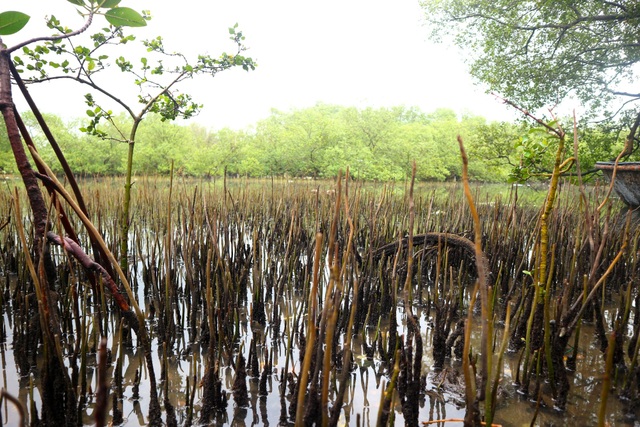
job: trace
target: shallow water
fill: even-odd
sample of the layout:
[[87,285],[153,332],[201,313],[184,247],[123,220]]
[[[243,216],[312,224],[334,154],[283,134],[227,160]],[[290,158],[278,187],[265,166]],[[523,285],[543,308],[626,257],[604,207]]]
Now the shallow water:
[[[252,329],[245,318],[241,323],[243,334],[240,344],[246,358],[251,338],[264,339],[265,344],[256,347],[260,358],[272,351],[274,359],[273,373],[267,380],[268,396],[258,396],[258,378],[248,378],[249,407],[237,408],[231,395],[235,371],[228,365],[221,368],[222,385],[229,398],[226,411],[218,414],[213,425],[281,425],[281,402],[279,389],[284,368],[285,335],[273,336],[269,327]],[[572,386],[566,412],[554,410],[552,401],[543,400],[539,406],[535,426],[595,425],[597,421],[596,410],[600,401],[603,355],[593,344],[581,344],[576,370],[571,376]],[[462,384],[461,375],[450,373],[462,371],[458,360],[449,360],[443,373],[432,370],[433,361],[430,349],[431,330],[425,313],[414,307],[420,319],[422,334],[426,347],[422,363],[423,371],[427,376],[427,389],[420,402],[420,421],[449,420],[431,425],[450,427],[463,424],[452,420],[464,418],[465,411],[462,385],[451,384],[451,378],[459,378]],[[362,349],[361,338],[354,340],[354,368],[351,373],[339,425],[362,426],[375,426],[382,392],[389,379],[389,366],[376,358],[368,359]],[[189,344],[179,339],[178,350],[168,357],[170,399],[176,410],[178,425],[184,424],[187,416],[186,376],[202,378],[207,348],[197,344]],[[512,383],[518,354],[509,354],[505,357],[498,409],[494,423],[506,426],[530,426],[538,405],[534,398],[523,398]],[[132,399],[136,370],[144,366],[142,349],[129,347],[125,352],[123,380],[125,398],[123,402],[124,426],[142,426],[148,423],[148,384],[144,373],[139,385],[140,399]],[[35,385],[34,400],[36,407],[41,406],[38,385],[38,369],[33,369],[30,377],[20,378],[12,347],[12,329],[9,315],[5,312],[3,318],[7,339],[0,344],[0,354],[2,358],[2,386],[11,394],[19,398],[29,413],[29,381]],[[607,421],[611,426],[638,426],[640,412],[631,410],[629,402],[617,398],[614,391],[608,400]],[[88,358],[90,385],[89,402],[83,413],[83,421],[87,426],[94,423],[93,415],[97,373],[94,369],[97,355],[93,353]],[[19,416],[13,405],[4,400],[2,407],[3,419],[7,425],[15,425]],[[593,336],[593,329],[586,324],[582,329],[582,343],[587,343]],[[193,410],[198,413],[202,396],[202,387],[197,387]],[[395,403],[395,425],[404,425],[400,405]],[[293,364],[289,371],[299,373],[297,349],[293,349]],[[160,359],[154,356],[155,373],[159,377]],[[159,353],[158,340],[153,338],[153,351]],[[404,319],[404,310],[400,306],[397,319]],[[285,400],[286,408],[290,403],[289,395]],[[294,425],[290,417],[287,425]],[[161,391],[160,402],[165,397]],[[270,315],[270,303],[266,308]]]
[[[247,281],[248,295],[242,307],[237,308],[239,336],[230,353],[222,355],[220,370],[223,388],[229,398],[225,410],[217,414],[214,425],[293,425],[293,419],[288,412],[292,400],[288,386],[281,401],[281,386],[286,386],[285,374],[300,375],[299,347],[294,343],[288,368],[284,373],[289,330],[287,326],[298,309],[304,296],[294,290],[286,289],[283,298],[277,302],[280,314],[278,327],[269,323],[263,328],[250,324],[250,317],[254,271],[250,270]],[[535,425],[544,426],[579,425],[595,425],[601,394],[604,356],[594,344],[594,330],[586,324],[581,330],[580,351],[576,372],[570,375],[571,389],[566,412],[556,412],[547,392],[539,407]],[[419,421],[463,419],[465,413],[460,361],[448,360],[442,373],[433,370],[431,314],[427,313],[419,301],[411,309],[418,315],[425,350],[422,360],[422,369],[427,378],[427,386],[420,398]],[[350,375],[340,420],[340,425],[361,426],[376,426],[383,389],[390,379],[391,368],[375,353],[371,360],[366,357],[362,344],[362,336],[353,337],[354,367]],[[186,423],[188,409],[187,380],[198,383],[192,409],[197,420],[203,395],[201,384],[207,359],[208,344],[190,343],[191,336],[200,336],[185,324],[184,330],[178,329],[175,346],[168,352],[168,380],[169,398],[176,409],[178,425]],[[142,263],[147,262],[161,274],[164,267],[162,260],[162,233],[145,228],[164,224],[156,209],[152,215],[157,224],[147,224],[136,230],[135,242],[139,243],[140,253],[134,256],[138,299],[149,317],[155,374],[160,380],[162,348],[156,335],[159,308],[157,300],[145,294]],[[149,388],[142,350],[136,347],[128,347],[121,350],[124,358],[124,399],[123,403],[124,425],[131,426],[148,424]],[[28,377],[19,378],[13,339],[11,304],[4,304],[2,317],[6,338],[0,345],[3,387],[11,394],[18,397],[30,414],[29,382],[34,383],[33,404],[40,409],[39,370],[35,366]],[[513,382],[520,354],[507,354],[504,363],[504,375],[499,393],[498,407],[494,423],[510,426],[530,425],[538,406],[534,398],[522,398]],[[252,338],[257,342],[257,355],[261,372],[268,355],[273,356],[273,372],[267,379],[267,396],[258,396],[258,377],[248,377],[249,405],[238,409],[231,394],[236,373],[232,364],[240,350],[248,361]],[[615,388],[610,395],[607,407],[607,422],[613,426],[638,425],[640,413],[628,402],[618,399]],[[83,421],[87,426],[94,423],[96,379],[96,352],[88,355],[89,402],[83,413]],[[265,233],[263,245],[258,252],[263,267],[276,260],[274,274],[260,280],[275,280],[290,267],[281,265],[282,252],[265,248],[272,236]],[[177,254],[173,259],[173,273],[179,283],[178,313],[187,313],[184,297],[186,286],[185,260]],[[16,425],[18,417],[15,406],[3,399],[2,406],[3,421],[8,425]],[[236,230],[245,245],[252,247],[250,225],[239,225]],[[407,333],[404,307],[396,308],[400,335]],[[115,318],[108,318],[108,348],[114,348],[112,340],[117,326]],[[133,399],[134,380],[137,369],[142,371],[138,400]],[[400,405],[396,400],[394,412],[396,426],[405,424]],[[224,246],[221,237],[217,249],[229,252],[230,259],[237,255],[233,244]],[[294,256],[302,267],[312,260],[307,254],[301,252]],[[267,299],[265,308],[268,322],[272,319],[274,300]],[[175,240],[189,243],[188,231],[177,231]],[[333,402],[338,383],[336,379],[330,388],[329,402]],[[370,344],[375,333],[375,327],[368,327],[365,333]],[[434,424],[441,426],[463,425],[461,422],[448,421]],[[160,403],[164,399],[163,382],[159,380]],[[323,269],[324,278],[329,275],[326,258]],[[225,238],[232,242],[238,236],[230,233]],[[150,316],[152,303],[157,316]],[[444,215],[453,210],[437,209]],[[82,285],[78,292],[89,293]],[[426,284],[424,294],[432,292]],[[0,276],[0,284],[8,283]],[[475,336],[475,348],[480,338]],[[300,278],[288,277],[291,282]],[[17,286],[17,282],[12,280],[11,286]],[[528,248],[529,258],[534,253]],[[163,283],[160,277],[155,285]],[[613,319],[607,318],[608,326]],[[284,402],[284,424],[282,407]]]

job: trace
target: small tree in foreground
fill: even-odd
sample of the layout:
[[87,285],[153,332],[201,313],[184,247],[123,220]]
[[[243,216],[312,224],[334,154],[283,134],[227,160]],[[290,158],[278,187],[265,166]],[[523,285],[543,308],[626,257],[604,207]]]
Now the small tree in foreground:
[[[80,129],[89,134],[122,142],[128,145],[121,224],[120,263],[124,271],[128,271],[128,237],[130,222],[132,178],[134,167],[134,151],[138,128],[149,112],[161,115],[161,121],[192,118],[203,106],[195,102],[190,94],[179,91],[180,83],[200,75],[214,76],[223,71],[239,66],[246,71],[255,69],[256,65],[252,59],[243,55],[246,48],[243,43],[244,37],[236,24],[228,30],[235,49],[233,53],[222,53],[218,58],[202,53],[191,59],[181,53],[168,51],[162,37],[141,41],[145,54],[134,60],[119,54],[125,46],[136,42],[134,35],[126,35],[121,24],[103,28],[91,36],[86,45],[75,44],[71,39],[54,38],[32,48],[23,46],[23,55],[12,57],[17,69],[28,76],[24,81],[32,83],[60,80],[72,80],[90,88],[91,92],[85,95],[89,123]],[[124,109],[131,120],[130,127],[124,127],[114,119],[113,111],[106,106],[108,102]],[[113,74],[104,72],[112,65],[131,80],[131,87],[113,84]],[[48,26],[61,34],[70,32],[54,16],[47,20]],[[138,20],[130,19],[138,25],[151,18],[145,10]],[[107,133],[99,124],[104,121],[108,121],[115,132]],[[127,94],[135,91],[138,99],[128,100]],[[73,4],[81,4],[83,0],[76,0]],[[117,56],[110,56],[115,52]]]
[[[180,82],[197,74],[217,72],[238,65],[253,69],[253,61],[238,55],[223,54],[219,59],[201,55],[192,65],[180,54],[167,55],[184,60],[182,64],[167,70],[160,59],[153,67],[142,57],[141,72],[135,72],[129,62],[120,56],[115,62],[122,72],[133,74],[141,91],[138,99],[144,105],[138,115],[114,94],[96,83],[94,74],[103,69],[108,56],[96,54],[96,50],[111,43],[122,44],[133,40],[132,36],[124,36],[121,26],[145,26],[149,15],[119,6],[120,0],[70,0],[84,18],[84,25],[75,31],[62,26],[54,16],[48,19],[48,26],[57,31],[56,35],[30,39],[8,48],[0,38],[0,107],[17,168],[24,183],[33,216],[33,240],[29,243],[22,223],[19,196],[14,198],[16,226],[25,254],[32,282],[23,284],[17,291],[25,295],[25,310],[32,314],[37,323],[14,333],[16,352],[36,347],[42,339],[44,360],[40,377],[43,422],[47,425],[80,425],[80,407],[86,404],[86,386],[81,388],[79,401],[77,377],[71,378],[68,371],[78,372],[78,350],[66,359],[62,349],[75,347],[67,339],[80,341],[80,337],[63,337],[56,302],[52,298],[57,269],[49,252],[49,244],[60,245],[87,270],[95,301],[102,301],[102,289],[107,289],[125,324],[135,331],[144,350],[149,382],[149,425],[162,425],[162,420],[150,344],[145,318],[130,287],[125,273],[92,223],[72,171],[29,93],[18,70],[35,73],[31,81],[39,81],[71,78],[114,100],[129,112],[134,123],[128,134],[121,130],[120,135],[129,145],[129,172],[133,161],[133,146],[137,127],[148,112],[155,112],[167,119],[192,116],[199,108],[188,95],[175,93],[174,87]],[[39,155],[27,128],[16,110],[12,92],[12,79],[23,94],[60,162],[75,195],[70,195]],[[104,425],[106,410],[106,340],[102,339],[100,354],[100,378],[96,398],[96,425]],[[18,33],[31,17],[19,11],[0,12],[0,37]],[[85,98],[91,109],[86,113],[93,119],[84,131],[103,136],[97,126],[101,119],[111,120],[112,112],[101,107],[91,94]],[[98,15],[103,15],[111,26],[92,36],[93,47],[73,46],[73,39],[86,31]],[[79,244],[77,232],[67,215],[66,209],[72,210],[80,219],[94,249],[94,260],[87,256]],[[161,38],[144,43],[148,50],[166,56]],[[101,307],[95,311],[95,327],[100,335],[104,336]],[[233,28],[230,32],[240,52],[242,35]],[[38,182],[44,185],[52,200],[48,207]],[[54,62],[47,58],[50,54],[70,57]],[[37,172],[32,167],[23,140],[28,147]],[[165,83],[154,79],[164,75],[172,76]],[[125,192],[128,199],[131,184],[129,175]],[[25,375],[29,373],[31,365],[21,367]],[[25,58],[12,56],[17,51],[22,51]],[[128,209],[123,225],[128,231]],[[38,423],[37,415],[33,415],[32,423]],[[60,75],[50,75],[55,71],[61,71]],[[48,218],[56,218],[52,225]]]

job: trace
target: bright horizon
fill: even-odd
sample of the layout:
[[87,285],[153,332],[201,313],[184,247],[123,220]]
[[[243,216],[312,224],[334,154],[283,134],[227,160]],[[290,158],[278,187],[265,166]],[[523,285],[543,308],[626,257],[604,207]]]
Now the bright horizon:
[[[269,116],[272,109],[286,111],[311,107],[318,103],[377,108],[398,106],[417,107],[426,113],[442,108],[485,117],[489,120],[512,120],[518,115],[473,82],[457,48],[428,41],[429,28],[424,25],[423,13],[416,0],[387,1],[333,0],[318,2],[241,0],[232,2],[183,0],[177,9],[174,3],[143,0],[123,0],[121,4],[138,10],[149,9],[153,18],[146,27],[128,29],[139,40],[162,36],[168,50],[194,56],[200,53],[216,56],[231,48],[227,29],[236,23],[245,36],[246,54],[258,63],[256,70],[247,72],[240,69],[225,71],[214,77],[200,76],[179,86],[183,92],[192,94],[194,101],[205,105],[200,114],[191,120],[215,131],[222,128],[244,129]],[[31,15],[31,20],[19,34],[4,37],[3,41],[10,46],[34,36],[52,34],[43,21],[45,16],[52,14],[74,30],[83,23],[75,14],[75,7],[67,1],[24,0],[19,3],[1,0],[2,10],[18,10]],[[40,109],[66,118],[83,117],[86,109],[83,96],[87,89],[76,83],[52,82],[30,86],[30,91]],[[98,22],[89,29],[90,34],[104,26],[104,18],[98,16]],[[18,108],[23,111],[26,106],[17,93]],[[126,81],[124,86],[135,92],[137,87]],[[111,106],[115,113],[120,111],[115,105]],[[56,99],[64,100],[62,106]]]

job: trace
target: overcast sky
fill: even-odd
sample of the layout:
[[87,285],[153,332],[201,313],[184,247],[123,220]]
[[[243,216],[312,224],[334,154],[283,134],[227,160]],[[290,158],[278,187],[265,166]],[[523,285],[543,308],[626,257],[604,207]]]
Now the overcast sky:
[[[283,110],[310,107],[319,102],[361,107],[417,106],[426,113],[442,107],[484,116],[491,120],[510,120],[515,114],[491,96],[484,93],[484,87],[474,85],[460,54],[454,47],[434,43],[427,38],[429,30],[424,24],[418,0],[228,0],[184,0],[178,1],[122,0],[121,4],[138,10],[149,9],[153,17],[147,27],[130,30],[140,39],[162,36],[168,49],[194,56],[201,52],[217,56],[224,50],[230,51],[228,28],[237,22],[246,37],[247,53],[259,64],[255,71],[230,70],[214,77],[201,76],[181,87],[205,107],[194,120],[209,128],[245,128],[268,116],[272,108]],[[10,46],[33,35],[51,33],[44,25],[44,15],[53,14],[73,29],[83,24],[72,4],[63,0],[0,0],[3,10],[18,10],[32,15],[31,21],[21,33],[3,39]],[[85,109],[82,95],[86,89],[56,82],[32,87],[31,92],[42,110],[69,116],[82,116]],[[122,87],[131,87],[134,94],[136,88],[122,81]],[[54,103],[56,98],[64,100],[62,105]]]

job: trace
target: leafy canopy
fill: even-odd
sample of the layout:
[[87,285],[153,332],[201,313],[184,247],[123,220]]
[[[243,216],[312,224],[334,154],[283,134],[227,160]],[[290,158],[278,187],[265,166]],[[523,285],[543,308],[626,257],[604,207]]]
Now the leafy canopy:
[[16,33],[22,29],[28,22],[31,18],[29,16],[21,12],[15,11],[8,11],[0,13],[0,35],[8,35]]
[[624,108],[631,115],[626,119],[632,124],[638,113],[637,102],[640,98],[640,90],[632,84],[637,76],[640,59],[640,2],[633,0],[606,1],[600,0],[574,1],[570,0],[422,0],[421,4],[426,12],[426,18],[432,29],[432,38],[438,40],[451,35],[457,45],[469,52],[472,75],[488,85],[490,89],[526,108],[533,109],[556,104],[569,96],[576,96],[589,109],[614,115]]
[[[121,0],[69,0],[67,1],[85,10],[80,12],[84,16],[103,15],[110,24],[116,27],[144,27],[149,16],[143,15],[128,7],[117,7]],[[0,14],[0,35],[10,35],[19,32],[30,21],[30,16],[24,13],[17,11],[5,11]]]
[[[135,58],[126,58],[121,47],[136,42],[135,36],[125,34],[123,25],[136,26],[135,14],[129,14],[130,8],[117,7],[106,12],[105,16],[111,23],[113,16],[118,25],[113,24],[77,41],[55,37],[33,47],[23,46],[20,55],[13,55],[13,62],[27,84],[64,79],[73,80],[91,88],[93,92],[85,95],[86,111],[89,121],[81,131],[100,136],[107,136],[99,127],[101,121],[113,122],[113,112],[104,105],[105,97],[118,104],[139,123],[147,113],[158,113],[163,120],[186,119],[198,114],[202,106],[192,100],[192,95],[178,91],[178,84],[199,75],[215,75],[230,68],[239,67],[247,71],[255,69],[255,62],[242,54],[245,50],[243,33],[237,29],[238,23],[228,30],[236,51],[231,53],[223,53],[217,57],[202,54],[194,58],[188,58],[179,52],[167,51],[162,37],[141,41],[144,51]],[[136,113],[126,90],[122,90],[121,81],[115,82],[113,74],[104,73],[110,66],[130,78],[133,88],[137,88],[137,102],[142,105],[141,110]],[[61,35],[71,31],[52,15],[47,21],[48,26]],[[133,135],[127,137],[124,133],[117,138],[123,141],[133,140]],[[143,11],[142,21],[150,19],[148,11]],[[100,100],[93,95],[98,93]]]

